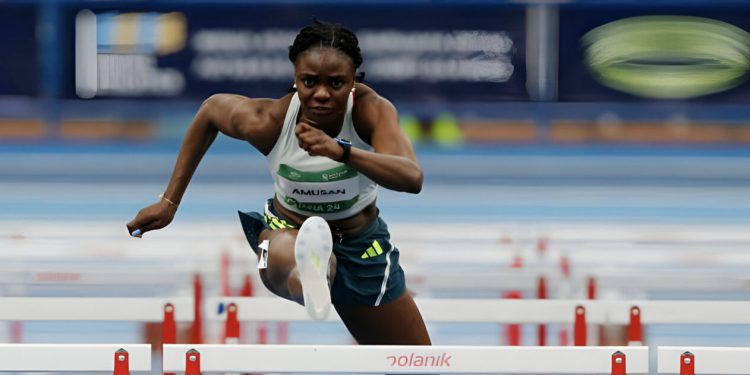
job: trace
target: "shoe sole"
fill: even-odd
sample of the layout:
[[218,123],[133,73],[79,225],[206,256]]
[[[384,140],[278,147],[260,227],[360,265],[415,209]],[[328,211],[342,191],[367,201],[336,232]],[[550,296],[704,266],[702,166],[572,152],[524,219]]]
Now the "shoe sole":
[[329,263],[332,250],[332,239],[329,226],[323,218],[313,216],[308,218],[299,229],[295,244],[295,258],[303,291],[304,305],[309,315],[315,320],[322,320],[327,317],[331,306],[330,292],[327,279]]

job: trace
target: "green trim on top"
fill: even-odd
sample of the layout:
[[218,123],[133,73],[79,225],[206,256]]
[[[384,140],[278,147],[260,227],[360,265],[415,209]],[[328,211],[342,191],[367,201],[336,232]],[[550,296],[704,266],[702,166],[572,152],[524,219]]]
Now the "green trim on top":
[[345,164],[331,169],[315,172],[307,172],[298,170],[285,164],[280,164],[277,174],[291,181],[300,182],[330,182],[343,180],[356,177],[358,175],[358,171],[354,168]]

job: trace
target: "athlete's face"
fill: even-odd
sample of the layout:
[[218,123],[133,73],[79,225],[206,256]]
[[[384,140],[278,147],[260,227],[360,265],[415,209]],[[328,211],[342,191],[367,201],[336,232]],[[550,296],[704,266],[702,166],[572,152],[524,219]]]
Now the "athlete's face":
[[295,62],[295,80],[299,98],[302,104],[301,110],[303,118],[310,122],[319,124],[340,121],[345,114],[348,97],[353,87],[355,68],[351,58],[339,50],[326,47],[313,47],[298,55]]

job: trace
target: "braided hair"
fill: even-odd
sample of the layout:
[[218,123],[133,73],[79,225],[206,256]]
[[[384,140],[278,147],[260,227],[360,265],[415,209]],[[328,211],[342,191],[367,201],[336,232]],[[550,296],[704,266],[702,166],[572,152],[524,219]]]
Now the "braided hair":
[[317,46],[327,47],[339,50],[351,58],[354,64],[355,70],[362,64],[363,60],[356,35],[348,28],[340,24],[331,24],[314,18],[312,23],[300,30],[293,43],[289,48],[289,60],[294,63],[298,55],[312,47]]

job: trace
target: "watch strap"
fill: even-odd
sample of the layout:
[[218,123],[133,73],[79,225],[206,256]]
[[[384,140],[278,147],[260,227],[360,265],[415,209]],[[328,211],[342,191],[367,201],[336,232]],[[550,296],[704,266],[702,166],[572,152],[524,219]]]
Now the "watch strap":
[[338,160],[336,160],[343,163],[348,162],[351,151],[351,142],[344,140],[340,138],[334,138],[337,143],[341,146],[344,152],[343,153],[342,157]]

